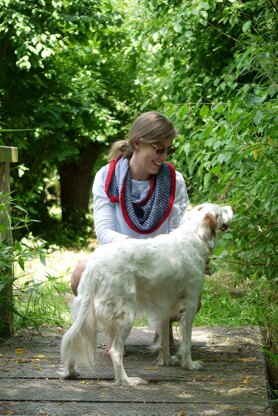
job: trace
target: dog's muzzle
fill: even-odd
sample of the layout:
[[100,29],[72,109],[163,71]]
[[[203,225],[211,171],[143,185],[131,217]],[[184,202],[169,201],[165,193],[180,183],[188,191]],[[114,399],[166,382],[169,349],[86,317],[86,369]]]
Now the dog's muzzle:
[[229,229],[229,225],[225,223],[221,225],[220,230],[220,231],[224,232],[228,230]]

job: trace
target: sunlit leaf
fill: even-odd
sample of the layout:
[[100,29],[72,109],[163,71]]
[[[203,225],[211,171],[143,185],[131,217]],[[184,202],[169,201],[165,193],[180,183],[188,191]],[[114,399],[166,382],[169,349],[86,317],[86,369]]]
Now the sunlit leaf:
[[15,351],[16,355],[20,355],[25,354],[28,352],[26,349],[22,348],[17,348]]

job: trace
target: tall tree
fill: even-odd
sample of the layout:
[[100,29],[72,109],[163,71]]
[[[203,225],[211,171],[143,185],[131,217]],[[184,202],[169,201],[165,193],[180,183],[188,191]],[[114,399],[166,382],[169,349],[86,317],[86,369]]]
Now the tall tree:
[[57,169],[60,177],[63,221],[70,224],[76,230],[80,228],[87,212],[92,178],[92,166],[110,141],[123,134],[123,127],[128,123],[135,92],[134,77],[135,52],[130,46],[129,33],[123,22],[121,14],[115,10],[109,0],[101,3],[93,0],[62,0],[57,2],[40,0],[31,3],[27,0],[6,0],[0,10],[1,27],[0,32],[1,65],[0,70],[0,103],[2,115],[0,122],[2,127],[33,128],[33,131],[25,134],[11,133],[1,138],[1,143],[18,146],[20,153],[20,160],[26,166],[19,173],[25,176],[19,180],[14,170],[14,177],[23,205],[31,205],[31,214],[43,218],[48,218],[48,200],[46,190],[51,172]]

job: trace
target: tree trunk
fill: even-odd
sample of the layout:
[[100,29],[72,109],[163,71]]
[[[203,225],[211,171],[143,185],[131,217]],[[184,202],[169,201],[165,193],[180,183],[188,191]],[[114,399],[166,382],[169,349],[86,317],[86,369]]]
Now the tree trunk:
[[92,187],[93,179],[92,170],[95,162],[103,149],[103,145],[98,143],[92,143],[80,151],[80,154],[78,159],[63,162],[59,167],[61,195],[62,218],[63,224],[75,232],[79,232],[86,224],[86,215],[89,211],[89,204],[92,193]]

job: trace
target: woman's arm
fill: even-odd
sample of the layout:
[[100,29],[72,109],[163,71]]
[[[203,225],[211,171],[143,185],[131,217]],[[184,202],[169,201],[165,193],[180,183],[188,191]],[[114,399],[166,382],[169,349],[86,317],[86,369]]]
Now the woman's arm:
[[186,209],[189,203],[189,200],[186,187],[185,182],[181,174],[181,173],[176,171],[176,193],[174,203],[171,212],[169,216],[169,233],[178,227]]
[[116,231],[116,227],[115,208],[114,204],[110,201],[105,192],[105,185],[106,171],[107,167],[104,167],[96,174],[93,186],[93,202],[94,222],[94,226],[96,234],[98,240],[101,245],[124,240],[129,237]]

